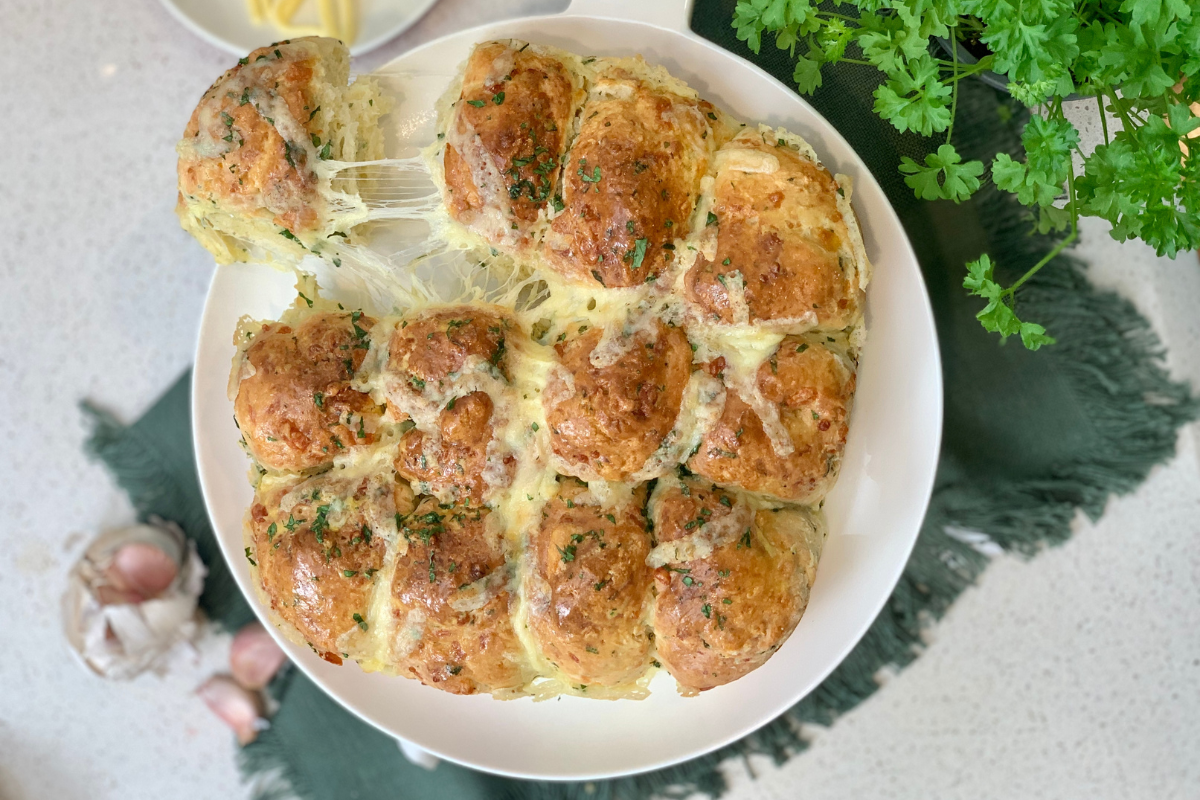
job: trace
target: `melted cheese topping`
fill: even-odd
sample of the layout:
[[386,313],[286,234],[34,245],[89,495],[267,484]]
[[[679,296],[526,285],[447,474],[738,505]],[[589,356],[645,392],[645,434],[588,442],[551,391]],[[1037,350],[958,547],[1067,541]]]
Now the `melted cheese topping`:
[[[401,272],[369,252],[338,248],[340,279],[350,275],[368,284],[366,312],[380,317],[369,335],[369,351],[351,385],[387,407],[375,445],[338,454],[321,480],[349,486],[360,480],[404,482],[394,474],[403,436],[414,428],[428,437],[422,458],[437,459],[440,424],[448,405],[473,392],[486,392],[494,407],[483,475],[489,524],[502,534],[509,565],[462,587],[453,609],[469,617],[505,591],[514,599],[510,609],[525,686],[497,689],[496,697],[530,695],[539,700],[566,693],[589,697],[642,698],[659,663],[652,655],[641,672],[616,686],[574,684],[542,651],[528,627],[532,605],[548,596],[544,577],[533,573],[529,549],[550,501],[559,495],[561,462],[555,458],[545,408],[561,398],[546,397],[550,385],[565,397],[577,392],[554,347],[596,327],[605,331],[589,357],[595,368],[621,367],[635,338],[664,324],[684,330],[692,349],[691,372],[672,426],[655,451],[627,482],[593,481],[572,501],[615,512],[645,496],[646,481],[663,475],[659,486],[679,484],[673,468],[686,461],[721,416],[727,397],[734,392],[758,415],[775,454],[784,458],[795,448],[776,406],[763,397],[755,378],[791,330],[752,322],[740,273],[726,279],[733,320],[716,320],[688,297],[685,275],[698,258],[713,259],[717,249],[714,179],[722,170],[770,176],[781,168],[777,155],[736,145],[737,123],[715,108],[708,116],[691,213],[678,222],[679,237],[663,240],[671,259],[658,259],[659,279],[622,288],[577,280],[547,266],[537,252],[559,212],[550,204],[533,220],[509,224],[514,208],[508,197],[495,197],[468,216],[447,212],[447,144],[454,144],[473,161],[475,180],[482,181],[494,158],[480,149],[480,137],[459,126],[465,89],[461,74],[439,104],[439,136],[418,158],[370,162],[393,175],[423,173],[432,179],[437,199],[408,204],[391,218],[424,220],[431,230],[422,257]],[[366,670],[392,673],[419,648],[431,624],[424,610],[395,611],[392,584],[397,564],[408,552],[396,499],[380,497],[375,507],[365,509],[388,546],[360,624],[347,628],[348,653]],[[470,359],[438,385],[414,384],[395,368],[390,350],[395,334],[414,319],[451,308],[461,321],[500,309],[513,320],[503,339],[503,372],[494,357]],[[572,121],[566,145],[569,150],[592,103],[608,103],[643,92],[663,92],[696,103],[695,91],[639,58],[589,60],[533,44],[530,53],[565,64],[576,85],[591,92]],[[709,557],[758,525],[755,514],[787,507],[776,500],[726,487],[737,499],[736,512],[691,534],[654,546],[645,560],[647,571]],[[836,207],[844,221],[843,258],[854,289],[865,290],[870,269],[852,210],[849,181],[839,175]],[[856,308],[847,327],[809,337],[814,347],[831,349],[851,375],[862,336],[861,311]],[[804,521],[788,529],[788,515],[767,515],[785,530],[756,538],[772,557],[780,535],[802,543],[806,553],[814,536],[824,537],[820,511],[814,507],[793,518]],[[298,302],[282,317],[291,324],[340,305],[320,293],[311,277],[301,277]],[[510,75],[524,43],[504,42],[484,75],[471,78],[471,87],[490,86]],[[263,323],[246,320],[238,329],[230,392],[249,374],[244,353]],[[787,131],[765,128],[742,135],[768,136],[816,164],[816,154],[807,143]],[[260,495],[316,479],[257,471]],[[411,489],[428,494],[431,485],[416,481]],[[803,316],[804,328],[818,323],[813,315]],[[370,182],[351,201],[370,195]],[[648,597],[644,624],[652,624]],[[554,180],[566,180],[561,165]]]

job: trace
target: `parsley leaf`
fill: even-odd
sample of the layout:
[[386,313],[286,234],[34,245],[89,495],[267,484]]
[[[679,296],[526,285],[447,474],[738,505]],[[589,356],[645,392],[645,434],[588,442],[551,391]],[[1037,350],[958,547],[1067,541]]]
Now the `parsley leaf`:
[[939,79],[937,65],[928,54],[907,63],[904,68],[875,90],[874,111],[902,133],[911,130],[925,135],[946,130],[952,118],[947,103],[953,90]]
[[994,267],[989,256],[985,254],[978,259],[967,264],[968,273],[962,285],[972,294],[987,299],[989,303],[976,316],[986,330],[1000,334],[1003,340],[1010,336],[1019,335],[1024,345],[1031,350],[1036,350],[1044,345],[1054,343],[1054,339],[1046,334],[1044,327],[1035,323],[1020,321],[1011,304],[1012,289],[1004,290],[994,279]]
[[962,164],[960,156],[951,144],[942,144],[935,153],[926,155],[924,167],[909,157],[903,157],[899,170],[906,175],[905,183],[915,191],[917,197],[925,200],[948,199],[958,203],[969,198],[980,186],[979,176],[984,173],[984,164],[976,159]]

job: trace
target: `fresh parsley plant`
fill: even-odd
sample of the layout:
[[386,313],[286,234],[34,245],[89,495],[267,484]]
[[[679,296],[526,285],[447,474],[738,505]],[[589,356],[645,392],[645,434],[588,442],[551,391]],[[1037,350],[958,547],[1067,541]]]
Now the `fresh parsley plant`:
[[[898,168],[919,199],[968,200],[988,179],[1029,207],[1037,232],[1067,232],[1052,250],[1007,288],[994,279],[994,264],[986,254],[968,264],[963,287],[988,302],[977,316],[986,330],[1019,338],[1032,351],[1054,342],[1041,325],[1017,318],[1015,292],[1077,237],[1080,215],[1107,219],[1117,240],[1140,239],[1168,257],[1200,246],[1200,159],[1187,157],[1186,136],[1200,125],[1189,105],[1200,99],[1200,4],[1195,0],[834,0],[833,11],[812,0],[738,0],[733,23],[739,37],[757,54],[767,33],[796,59],[793,79],[803,94],[819,89],[826,65],[842,63],[873,67],[883,73],[873,110],[897,129],[945,139],[921,164],[905,156]],[[979,160],[963,161],[952,142],[959,81],[989,70],[1006,75],[1010,94],[1032,111],[1022,134],[1023,159],[999,153],[988,168]],[[1090,153],[1081,152],[1079,134],[1063,112],[1063,101],[1073,94],[1092,99],[1100,117],[1104,141]],[[932,46],[933,37],[982,45],[990,52],[973,64],[959,62],[956,47],[948,57]],[[1109,131],[1108,113],[1120,120],[1119,130]]]

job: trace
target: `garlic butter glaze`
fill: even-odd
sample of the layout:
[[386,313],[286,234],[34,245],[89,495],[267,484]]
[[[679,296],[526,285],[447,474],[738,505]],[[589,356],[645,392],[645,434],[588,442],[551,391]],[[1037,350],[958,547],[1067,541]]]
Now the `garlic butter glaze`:
[[[804,611],[824,536],[819,503],[836,479],[850,415],[864,294],[870,271],[851,206],[851,185],[822,168],[809,145],[788,131],[739,124],[658,67],[633,59],[584,58],[522,41],[479,44],[439,106],[439,135],[423,156],[441,200],[427,215],[440,241],[474,252],[493,273],[492,287],[459,297],[349,310],[307,288],[281,322],[302,327],[311,316],[349,314],[365,334],[335,348],[365,343],[367,353],[339,378],[378,415],[361,414],[366,442],[340,443],[314,467],[258,462],[256,509],[247,526],[263,595],[282,627],[331,660],[354,659],[366,669],[413,677],[445,691],[542,698],[564,693],[603,698],[642,697],[655,670],[668,669],[684,694],[734,681],[764,663],[788,638]],[[240,329],[233,395],[254,377],[255,342],[273,323],[247,322]],[[304,412],[293,419],[311,448],[330,436],[327,415]],[[308,375],[313,352],[283,347],[281,374]],[[249,393],[238,417],[257,411]]]

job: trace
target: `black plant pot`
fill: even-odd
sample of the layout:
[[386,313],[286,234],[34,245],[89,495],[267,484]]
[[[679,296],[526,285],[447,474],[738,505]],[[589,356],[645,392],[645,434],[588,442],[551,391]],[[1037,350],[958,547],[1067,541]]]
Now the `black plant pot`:
[[[953,57],[955,49],[957,50],[957,58],[960,63],[971,65],[976,64],[979,59],[973,55],[959,42],[940,37],[935,37],[940,47],[948,57]],[[987,84],[1008,94],[1008,78],[1003,75],[989,70],[972,76]]]
[[[979,59],[964,47],[961,42],[953,41],[940,37],[934,37],[946,56],[953,57],[952,47],[956,47],[958,61],[963,64],[972,65],[977,63]],[[971,76],[1001,91],[1009,93],[1007,76],[988,70]],[[1069,101],[1085,99],[1086,96],[1076,93],[1072,93],[1063,99]]]

